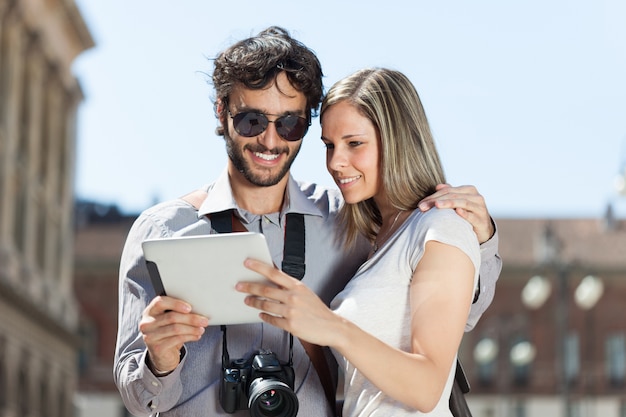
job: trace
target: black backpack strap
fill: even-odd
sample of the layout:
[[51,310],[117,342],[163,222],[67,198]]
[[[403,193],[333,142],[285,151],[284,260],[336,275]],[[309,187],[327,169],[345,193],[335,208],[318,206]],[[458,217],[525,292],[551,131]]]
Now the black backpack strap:
[[[283,253],[282,270],[289,275],[300,280],[304,277],[306,269],[305,264],[305,224],[304,215],[299,213],[288,213],[286,216],[285,239]],[[246,231],[246,229],[236,217],[233,208],[219,212],[213,213],[207,215],[210,219],[212,228],[218,233],[230,233],[234,231]],[[197,190],[182,197],[181,198],[190,204],[198,211],[207,194],[205,190]]]
[[472,414],[467,403],[465,396],[470,390],[470,386],[463,369],[460,360],[457,359],[456,368],[455,379],[453,383],[449,403],[449,407],[453,417],[472,417]]
[[285,243],[283,253],[282,270],[289,275],[300,280],[304,277],[306,268],[305,265],[305,227],[304,216],[299,213],[288,213],[286,217]]
[[212,213],[208,216],[211,221],[211,227],[218,233],[231,233],[233,230],[233,221],[234,213],[232,209],[231,209],[220,212]]

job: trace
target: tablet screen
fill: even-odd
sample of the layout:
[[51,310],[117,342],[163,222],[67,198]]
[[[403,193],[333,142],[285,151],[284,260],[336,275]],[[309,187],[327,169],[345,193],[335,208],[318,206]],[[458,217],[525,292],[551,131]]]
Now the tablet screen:
[[261,321],[258,316],[260,311],[244,304],[245,294],[237,292],[234,287],[238,281],[268,281],[262,276],[244,267],[243,263],[246,258],[253,258],[272,264],[271,256],[264,236],[260,233],[242,232],[197,236],[177,237],[145,240],[142,245],[148,270],[157,295],[166,295],[181,299],[191,304],[194,312],[207,316],[211,325],[253,323]]

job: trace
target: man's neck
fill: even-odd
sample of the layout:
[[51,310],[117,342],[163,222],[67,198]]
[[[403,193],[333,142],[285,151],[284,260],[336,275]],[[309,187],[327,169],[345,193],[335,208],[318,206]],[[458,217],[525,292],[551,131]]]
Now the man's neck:
[[234,199],[239,207],[253,214],[259,214],[257,215],[279,212],[282,208],[289,177],[288,173],[277,185],[263,187],[252,184],[247,180],[238,172],[234,173],[229,173],[231,186]]

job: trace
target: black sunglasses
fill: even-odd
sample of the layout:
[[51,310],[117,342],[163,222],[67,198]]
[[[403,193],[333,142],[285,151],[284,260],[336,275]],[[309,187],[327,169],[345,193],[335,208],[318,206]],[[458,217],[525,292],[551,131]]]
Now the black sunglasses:
[[269,123],[274,123],[277,132],[279,136],[288,141],[297,141],[303,138],[308,130],[310,124],[308,120],[302,117],[291,114],[284,115],[277,118],[273,121],[267,119],[268,114],[252,111],[247,111],[239,113],[233,116],[229,110],[229,115],[233,120],[234,128],[239,135],[246,137],[254,137],[259,135],[267,129]]

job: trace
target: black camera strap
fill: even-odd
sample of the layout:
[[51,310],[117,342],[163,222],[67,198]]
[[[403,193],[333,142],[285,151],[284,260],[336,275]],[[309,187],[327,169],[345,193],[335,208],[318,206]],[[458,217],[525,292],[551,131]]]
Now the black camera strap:
[[[304,277],[305,271],[305,231],[304,216],[299,213],[287,213],[286,218],[284,249],[282,267],[283,272],[300,280]],[[221,212],[213,213],[206,216],[210,218],[212,228],[219,233],[245,232],[248,231],[235,214],[233,209],[229,209]],[[223,334],[223,347],[222,362],[226,361],[227,365],[230,361],[227,349],[226,334],[226,326],[222,325],[221,327]],[[288,365],[293,366],[293,336],[290,332],[289,337],[289,354]]]
[[228,351],[227,342],[227,338],[226,331],[227,333],[226,325],[220,325],[220,328],[222,332],[222,368],[226,369],[226,368],[230,367],[230,357]]
[[[293,277],[300,280],[304,277],[306,268],[305,263],[305,229],[304,216],[299,213],[287,213],[286,217],[284,247],[283,250],[283,259],[281,268],[284,272]],[[234,209],[230,209],[221,212],[213,213],[207,215],[211,221],[211,227],[218,233],[244,232],[248,231],[238,218],[235,216]]]
[[[287,213],[286,218],[283,258],[281,269],[289,275],[300,280],[304,277],[306,269],[305,264],[305,227],[304,216],[299,213]],[[328,401],[333,411],[337,407],[333,379],[322,347],[300,340],[301,344],[309,357],[318,375]],[[244,232],[248,231],[235,214],[233,209],[207,215],[211,222],[211,227],[218,233]],[[205,190],[197,190],[181,197],[198,211],[207,194]],[[229,362],[226,340],[226,326],[221,326],[223,334],[223,345],[222,362]],[[293,335],[289,333],[289,364],[291,367],[293,360]]]
[[[304,216],[299,213],[287,213],[286,218],[284,246],[283,249],[283,259],[281,268],[284,272],[293,277],[300,280],[304,277],[306,269],[305,260],[305,227]],[[208,214],[206,215],[211,221],[211,227],[218,233],[244,232],[248,231],[235,214],[233,209],[224,210],[224,211]],[[196,190],[182,197],[181,198],[198,210],[207,195],[206,191],[202,190]]]

